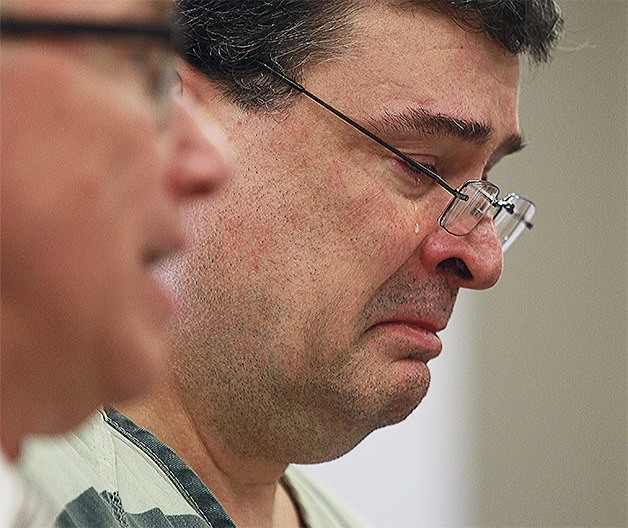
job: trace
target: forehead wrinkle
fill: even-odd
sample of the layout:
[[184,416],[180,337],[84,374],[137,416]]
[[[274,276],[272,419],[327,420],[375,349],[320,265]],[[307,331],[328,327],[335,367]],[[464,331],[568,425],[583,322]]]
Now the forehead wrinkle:
[[493,134],[493,128],[489,124],[476,121],[471,121],[441,113],[433,113],[422,107],[410,107],[401,112],[384,111],[382,115],[376,118],[371,117],[367,119],[369,126],[379,133],[391,132],[404,133],[419,133],[426,136],[453,136],[472,143],[485,144],[490,140]]

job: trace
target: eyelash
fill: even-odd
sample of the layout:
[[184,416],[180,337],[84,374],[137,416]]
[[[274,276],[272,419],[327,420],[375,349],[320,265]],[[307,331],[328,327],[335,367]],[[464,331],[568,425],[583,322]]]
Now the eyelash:
[[[420,180],[432,182],[433,180],[428,176],[419,170],[414,168],[409,164],[403,160],[399,160],[399,164],[401,164],[403,168],[407,173],[411,175],[413,180],[418,181]],[[431,164],[423,163],[426,167],[440,174],[435,166]]]

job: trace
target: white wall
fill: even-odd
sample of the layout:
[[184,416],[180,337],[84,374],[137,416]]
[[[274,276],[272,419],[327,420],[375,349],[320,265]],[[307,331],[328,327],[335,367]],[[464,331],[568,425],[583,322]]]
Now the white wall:
[[497,169],[492,178],[507,191],[514,190],[535,199],[539,208],[533,232],[506,255],[505,273],[499,285],[491,291],[465,294],[446,335],[443,355],[432,363],[433,383],[427,399],[405,423],[375,433],[349,455],[328,464],[310,468],[380,528],[465,526],[593,527],[628,526],[628,383],[627,154],[628,144],[627,57],[628,2],[624,0],[560,0],[566,19],[566,36],[554,63],[524,74],[521,110],[522,129],[530,146]]

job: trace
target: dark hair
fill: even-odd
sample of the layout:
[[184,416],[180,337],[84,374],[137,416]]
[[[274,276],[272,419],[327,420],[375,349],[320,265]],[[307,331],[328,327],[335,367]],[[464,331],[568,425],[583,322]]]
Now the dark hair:
[[[183,54],[187,61],[207,77],[219,83],[230,98],[247,108],[269,107],[285,101],[292,89],[267,72],[259,63],[271,64],[296,79],[300,79],[306,65],[328,59],[341,53],[356,39],[351,19],[360,6],[355,0],[176,0],[178,17],[183,36]],[[446,14],[466,30],[474,32],[485,32],[505,49],[515,54],[528,54],[533,61],[542,62],[547,60],[562,28],[560,10],[553,0],[407,0],[407,4],[424,5]]]

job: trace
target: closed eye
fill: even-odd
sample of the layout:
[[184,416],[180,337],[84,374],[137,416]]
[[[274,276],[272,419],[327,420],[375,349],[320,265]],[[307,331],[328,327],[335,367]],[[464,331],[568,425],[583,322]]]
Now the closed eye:
[[[421,195],[431,188],[436,182],[419,169],[402,160],[396,160],[394,161],[396,168],[402,173],[402,179],[409,183],[411,187],[412,194],[417,195]],[[431,164],[421,163],[434,172],[437,172],[436,168]]]

